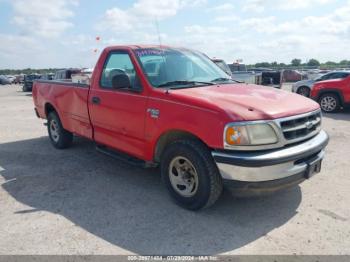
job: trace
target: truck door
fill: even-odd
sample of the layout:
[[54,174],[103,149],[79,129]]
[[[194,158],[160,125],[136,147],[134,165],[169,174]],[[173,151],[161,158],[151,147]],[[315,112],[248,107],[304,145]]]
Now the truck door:
[[[144,154],[144,125],[146,110],[147,97],[144,90],[141,85],[133,63],[127,50],[113,51],[108,54],[103,67],[99,81],[96,80],[93,87],[90,91],[89,100],[89,109],[91,121],[94,129],[94,138],[96,142],[119,150],[132,155],[142,158]],[[114,74],[124,72],[129,76],[132,86],[128,89],[113,89],[112,82]]]

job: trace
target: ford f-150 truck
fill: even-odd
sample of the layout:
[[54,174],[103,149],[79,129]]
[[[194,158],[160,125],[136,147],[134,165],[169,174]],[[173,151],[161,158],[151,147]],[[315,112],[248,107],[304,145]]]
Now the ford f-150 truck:
[[73,135],[85,137],[95,142],[98,150],[129,162],[147,167],[153,167],[159,165],[162,178],[171,195],[177,203],[188,209],[195,210],[210,206],[218,199],[225,181],[235,189],[254,193],[269,192],[299,183],[320,171],[325,148],[328,142],[328,135],[321,128],[321,114],[319,106],[316,102],[296,94],[272,88],[235,82],[206,56],[199,52],[183,48],[176,48],[165,46],[109,46],[102,53],[96,65],[89,85],[72,83],[65,81],[35,81],[33,95],[37,117],[46,119],[49,137],[54,147],[61,149],[71,146]]

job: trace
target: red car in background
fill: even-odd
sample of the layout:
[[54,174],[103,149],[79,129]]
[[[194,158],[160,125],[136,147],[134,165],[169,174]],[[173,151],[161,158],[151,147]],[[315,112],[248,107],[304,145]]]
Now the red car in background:
[[336,79],[334,79],[318,82],[315,83],[311,92],[311,98],[320,103],[321,109],[325,112],[332,113],[338,111],[341,107],[345,107],[350,105],[350,72],[345,71],[343,72],[339,72],[339,77]]

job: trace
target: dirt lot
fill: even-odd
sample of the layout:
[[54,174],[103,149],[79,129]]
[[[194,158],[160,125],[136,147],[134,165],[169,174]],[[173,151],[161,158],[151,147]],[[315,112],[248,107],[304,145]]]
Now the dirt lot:
[[190,212],[177,207],[169,198],[160,180],[159,169],[142,170],[112,159],[95,151],[92,142],[77,138],[72,149],[57,151],[50,145],[43,122],[34,115],[31,95],[20,91],[18,86],[0,86],[0,254],[220,254],[224,253],[239,254],[350,254],[350,125],[350,111],[324,116],[324,127],[330,135],[331,139],[321,173],[297,187],[268,197],[249,199],[235,199],[227,190],[213,208],[199,212]]

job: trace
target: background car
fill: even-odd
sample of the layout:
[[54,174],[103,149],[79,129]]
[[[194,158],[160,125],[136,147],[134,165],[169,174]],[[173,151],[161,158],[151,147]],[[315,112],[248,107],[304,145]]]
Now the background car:
[[23,74],[19,74],[21,75],[17,75],[15,78],[14,83],[16,84],[20,84],[24,83],[24,76],[26,75]]
[[2,85],[6,85],[11,84],[11,82],[6,76],[2,75],[0,75],[0,84]]
[[24,77],[24,83],[22,88],[23,92],[25,92],[32,91],[33,83],[34,80],[40,79],[41,75],[37,74],[29,74]]
[[6,76],[7,78],[10,82],[10,84],[13,84],[15,81],[16,77],[12,75],[8,75]]
[[54,79],[54,75],[56,74],[53,73],[48,73],[43,75],[39,78],[42,80],[53,80]]
[[320,104],[321,109],[325,112],[329,113],[333,113],[338,111],[341,107],[345,107],[350,105],[350,72],[343,71],[337,73],[337,79],[331,79],[315,83],[311,92],[311,97]]
[[343,78],[344,77],[344,73],[348,73],[347,72],[341,71],[335,71],[327,73],[316,79],[312,79],[300,81],[293,84],[292,87],[292,92],[293,92],[297,93],[306,97],[310,97],[310,94],[313,87],[314,83],[327,80]]
[[81,69],[77,69],[69,68],[71,69],[66,69],[60,70],[56,72],[54,77],[53,80],[67,80],[72,79],[72,75],[75,74],[77,74],[81,72]]

